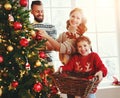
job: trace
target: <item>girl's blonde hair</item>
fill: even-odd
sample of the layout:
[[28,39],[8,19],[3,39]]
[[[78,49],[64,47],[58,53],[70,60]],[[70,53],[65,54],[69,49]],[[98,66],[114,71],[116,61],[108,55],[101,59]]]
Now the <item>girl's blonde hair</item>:
[[[79,8],[75,8],[72,10],[71,11],[69,15],[70,16],[73,12],[77,11],[81,13],[82,17],[81,16],[82,22],[80,23],[86,27],[85,25],[86,23],[87,22],[85,16],[84,18],[83,10]],[[67,30],[70,24],[69,20],[68,19],[66,23],[67,23],[66,29],[67,27]]]

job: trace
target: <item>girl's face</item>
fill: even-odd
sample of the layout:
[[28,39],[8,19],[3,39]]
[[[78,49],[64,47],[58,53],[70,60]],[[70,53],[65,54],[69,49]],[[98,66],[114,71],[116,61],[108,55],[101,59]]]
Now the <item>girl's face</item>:
[[91,49],[90,51],[91,47],[88,43],[87,41],[81,41],[77,43],[77,49],[79,53],[83,56],[87,56],[91,51]]
[[70,20],[69,18],[70,22],[70,25],[73,26],[77,27],[78,26],[81,24],[81,20],[82,16],[80,12],[78,11],[74,11],[74,12],[70,14]]

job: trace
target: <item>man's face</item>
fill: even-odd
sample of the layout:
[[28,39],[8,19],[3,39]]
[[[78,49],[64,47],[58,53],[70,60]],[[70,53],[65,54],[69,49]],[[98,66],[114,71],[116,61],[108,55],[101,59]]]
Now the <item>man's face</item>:
[[35,21],[39,22],[43,22],[44,18],[44,14],[43,7],[42,5],[33,5],[33,7],[31,11],[32,15],[33,14]]

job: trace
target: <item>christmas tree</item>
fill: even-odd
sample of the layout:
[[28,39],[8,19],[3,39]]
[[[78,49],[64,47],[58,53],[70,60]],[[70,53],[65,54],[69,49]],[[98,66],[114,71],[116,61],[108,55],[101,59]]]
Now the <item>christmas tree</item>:
[[29,21],[29,10],[27,10],[28,1],[26,0],[0,0],[0,98],[58,98],[60,97],[51,77],[51,75],[54,71],[53,65],[50,64],[47,60],[47,55],[45,52],[45,44],[46,40],[42,39],[43,38],[39,35],[38,31],[33,28]]

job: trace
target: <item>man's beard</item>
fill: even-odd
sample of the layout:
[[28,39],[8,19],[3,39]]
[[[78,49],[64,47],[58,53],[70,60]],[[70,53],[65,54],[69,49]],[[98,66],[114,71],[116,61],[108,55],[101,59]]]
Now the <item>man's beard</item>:
[[43,18],[35,18],[34,16],[34,20],[40,23],[43,22]]

